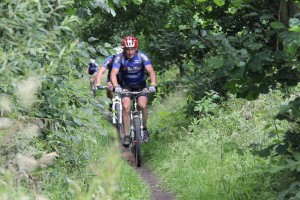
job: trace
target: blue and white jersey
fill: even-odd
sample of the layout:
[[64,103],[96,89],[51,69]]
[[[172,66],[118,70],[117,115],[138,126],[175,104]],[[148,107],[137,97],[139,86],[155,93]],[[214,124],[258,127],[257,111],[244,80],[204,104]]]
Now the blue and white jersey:
[[[110,82],[110,75],[112,68],[113,63],[115,56],[111,55],[107,57],[106,57],[102,64],[102,67],[106,67],[104,68],[108,69],[107,78],[107,82]],[[118,73],[118,80],[120,80],[120,76]]]
[[104,67],[110,70],[112,68],[114,57],[115,56],[111,55],[107,57],[106,57],[102,64],[102,67]]
[[95,74],[98,70],[98,66],[97,63],[93,64],[90,63],[88,66],[88,73],[91,75]]
[[132,59],[128,59],[123,53],[117,54],[114,60],[113,64],[113,68],[118,68],[121,72],[122,80],[122,84],[128,86],[135,86],[140,84],[144,82],[145,80],[145,67],[151,65],[151,61],[145,53],[138,51]]

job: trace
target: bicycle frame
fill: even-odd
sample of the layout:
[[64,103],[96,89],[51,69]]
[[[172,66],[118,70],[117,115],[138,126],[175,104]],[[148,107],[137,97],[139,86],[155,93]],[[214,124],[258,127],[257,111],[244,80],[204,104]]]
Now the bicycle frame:
[[[146,90],[140,91],[138,92],[134,91],[132,92],[127,90],[123,90],[122,94],[128,94],[131,96],[132,100],[132,105],[133,105],[130,112],[130,130],[129,134],[130,138],[130,145],[131,149],[135,156],[136,162],[136,166],[139,167],[141,166],[141,156],[142,158],[141,152],[142,154],[141,147],[142,141],[144,140],[143,123],[142,111],[139,110],[137,101],[139,94],[145,94],[149,93],[148,89]],[[124,135],[124,133],[122,121],[122,103],[121,94],[115,93],[113,98],[112,101],[112,123],[116,125],[118,129],[121,141],[123,139]],[[107,91],[108,87],[106,86],[102,86],[102,89],[106,89]]]
[[132,104],[133,104],[132,108],[130,112],[130,139],[131,143],[130,145],[131,149],[135,156],[136,162],[136,166],[139,167],[141,166],[142,155],[141,146],[142,142],[144,139],[143,124],[142,111],[139,110],[137,104],[138,95],[140,94],[144,94],[148,93],[148,90],[136,92],[124,91],[123,89],[123,94],[130,94],[132,99]]
[[[140,131],[141,129],[140,135],[142,142],[144,138],[143,129],[143,123],[142,123],[143,121],[142,112],[138,110],[137,105],[137,95],[133,94],[133,100],[132,102],[133,108],[130,112],[130,134],[131,138],[132,138],[136,139],[134,135],[134,131],[135,132],[133,124],[134,118],[140,118]],[[133,142],[136,142],[136,140],[133,140]]]
[[[112,117],[112,122],[117,128],[119,133],[119,137],[121,141],[124,139],[124,133],[122,121],[122,103],[120,94],[116,93],[115,93],[113,98],[112,101],[112,112],[111,119]],[[107,86],[101,86],[100,90],[107,90],[110,88]]]

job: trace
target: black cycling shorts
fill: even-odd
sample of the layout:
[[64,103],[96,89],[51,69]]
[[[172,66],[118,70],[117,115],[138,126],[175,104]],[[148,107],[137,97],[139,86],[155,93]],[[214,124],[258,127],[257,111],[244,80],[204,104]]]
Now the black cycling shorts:
[[[122,85],[121,83],[121,88],[124,89],[128,90],[129,91],[141,91],[146,88],[147,88],[146,82],[145,81],[140,84],[132,86]],[[130,97],[130,94],[122,94],[122,98],[125,97]],[[138,97],[140,96],[144,96],[148,97],[148,96],[147,92],[146,94],[139,94]]]

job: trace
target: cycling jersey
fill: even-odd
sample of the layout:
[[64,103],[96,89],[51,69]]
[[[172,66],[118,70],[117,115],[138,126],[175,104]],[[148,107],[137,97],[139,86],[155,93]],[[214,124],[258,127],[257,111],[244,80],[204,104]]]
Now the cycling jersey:
[[135,55],[132,59],[128,59],[123,53],[117,54],[112,67],[115,68],[119,69],[121,71],[122,81],[121,85],[132,86],[138,85],[145,81],[145,66],[151,65],[151,61],[150,60],[146,54],[137,50],[136,54]]
[[107,80],[108,83],[110,80],[110,73],[112,69],[113,61],[115,56],[111,55],[107,57],[104,61],[102,65],[102,67],[106,67],[104,68],[108,69]]
[[98,71],[98,66],[95,62],[95,64],[91,64],[91,62],[88,66],[88,71],[89,75],[92,75]]
[[[106,82],[110,82],[110,74],[112,69],[113,63],[115,56],[116,55],[110,55],[112,56],[108,56],[103,62],[102,67],[106,67],[104,68],[108,69],[107,80]],[[118,83],[121,83],[121,73],[118,73],[117,78]]]

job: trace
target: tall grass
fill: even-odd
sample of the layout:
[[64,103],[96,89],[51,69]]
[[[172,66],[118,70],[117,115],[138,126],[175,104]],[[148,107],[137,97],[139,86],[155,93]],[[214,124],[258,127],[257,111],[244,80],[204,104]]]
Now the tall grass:
[[[120,145],[117,139],[117,134],[116,130],[111,123],[106,120],[100,111],[89,114],[82,109],[72,114],[75,116],[81,116],[81,119],[88,118],[94,118],[94,124],[86,124],[80,129],[76,129],[72,135],[76,135],[81,138],[78,142],[76,138],[72,143],[72,151],[76,154],[81,154],[79,160],[75,160],[70,156],[70,162],[75,162],[71,170],[67,168],[69,166],[61,163],[53,170],[54,178],[46,180],[47,196],[52,196],[52,199],[118,199],[150,199],[150,194],[149,187],[143,182],[134,169],[127,162],[122,159]],[[73,82],[76,87],[83,91],[83,95],[89,95],[88,79],[84,78]],[[99,103],[106,101],[102,99],[105,93],[98,92],[96,99],[90,99],[94,102]],[[66,159],[71,154],[65,154]],[[59,169],[60,165],[64,168]],[[90,106],[96,105],[94,103]]]
[[[150,199],[150,193],[149,188],[141,179],[133,168],[125,161],[122,158],[120,146],[116,138],[117,134],[116,130],[111,123],[106,120],[94,103],[101,103],[102,93],[95,99],[90,96],[88,84],[88,80],[85,78],[79,80],[75,80],[71,83],[79,92],[78,96],[85,98],[88,103],[84,106],[78,108],[74,107],[69,109],[70,114],[80,120],[83,125],[76,128],[68,125],[63,129],[55,129],[46,131],[41,129],[34,123],[24,123],[22,120],[5,118],[0,118],[1,155],[0,164],[1,175],[0,180],[0,199],[101,199],[105,200],[110,199]],[[5,106],[10,104],[8,99],[3,99],[1,104],[4,112],[9,112],[11,107]]]
[[[269,144],[274,138],[270,138],[270,133],[275,133],[275,137],[281,137],[280,133],[287,128],[287,124],[274,120],[273,116],[277,112],[281,98],[277,91],[270,94],[261,96],[257,101],[249,102],[231,97],[228,101],[214,109],[212,114],[204,115],[200,118],[195,118],[183,117],[182,110],[185,105],[184,94],[180,93],[173,94],[160,105],[156,104],[153,108],[149,118],[149,127],[152,133],[151,137],[152,141],[144,147],[147,163],[151,168],[155,169],[175,195],[177,199],[210,199],[276,199],[276,193],[274,190],[278,189],[278,182],[274,183],[273,175],[262,172],[269,167],[271,160],[252,155],[252,146],[261,145],[263,146]],[[249,112],[249,117],[245,117],[244,112]],[[186,121],[190,118],[190,122]]]

